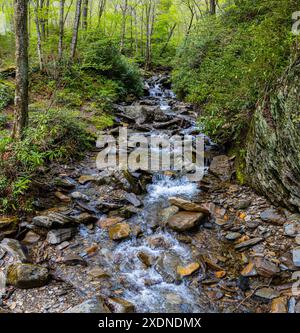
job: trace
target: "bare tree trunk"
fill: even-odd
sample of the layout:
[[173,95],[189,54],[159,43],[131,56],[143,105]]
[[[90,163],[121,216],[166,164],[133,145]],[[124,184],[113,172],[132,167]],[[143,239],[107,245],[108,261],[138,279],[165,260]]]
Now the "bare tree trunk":
[[73,34],[71,44],[71,60],[73,60],[75,56],[78,39],[79,26],[80,24],[81,8],[82,0],[77,0],[76,6],[76,10],[74,23]]
[[89,0],[84,0],[82,14],[82,28],[85,30],[87,30],[88,24],[88,12],[89,4]]
[[39,63],[40,71],[43,71],[44,67],[43,61],[42,46],[41,24],[41,22],[39,16],[39,1],[37,0],[36,1],[34,4],[35,22],[37,34],[37,50]]
[[27,28],[28,20],[28,0],[15,0],[14,3],[15,32],[16,46],[16,78],[15,101],[15,114],[13,132],[13,138],[18,139],[22,139],[23,134],[28,122],[28,32]]
[[215,15],[216,13],[216,0],[210,0],[210,15]]
[[59,40],[58,51],[58,55],[59,61],[61,61],[63,57],[63,48],[64,30],[64,14],[65,4],[65,0],[60,0],[60,11],[59,28]]
[[123,0],[124,2],[124,6],[121,6],[122,14],[122,23],[120,47],[120,52],[123,52],[125,44],[126,29],[126,25],[128,5],[128,0]]
[[106,0],[100,0],[99,4],[98,15],[98,27],[100,27],[100,25],[101,19],[104,13],[106,5]]
[[163,55],[166,50],[173,35],[177,25],[177,23],[175,23],[171,29],[167,40],[165,44],[160,53],[160,58]]

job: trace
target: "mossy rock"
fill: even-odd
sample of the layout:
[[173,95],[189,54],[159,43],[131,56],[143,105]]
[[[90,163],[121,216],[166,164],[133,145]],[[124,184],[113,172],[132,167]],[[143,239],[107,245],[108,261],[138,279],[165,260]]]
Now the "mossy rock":
[[49,280],[49,273],[47,268],[38,265],[28,264],[17,263],[9,266],[7,273],[7,283],[21,289],[25,289],[38,288],[43,286],[47,284]]

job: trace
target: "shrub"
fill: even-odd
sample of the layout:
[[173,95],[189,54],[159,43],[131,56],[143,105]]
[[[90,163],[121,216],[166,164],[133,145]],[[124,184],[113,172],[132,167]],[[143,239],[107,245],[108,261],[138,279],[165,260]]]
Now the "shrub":
[[41,169],[53,161],[62,161],[79,157],[85,150],[91,146],[92,137],[85,131],[85,126],[76,113],[66,110],[54,109],[47,112],[37,112],[30,115],[30,125],[26,131],[24,140],[20,142],[12,141],[10,137],[2,137],[0,140],[0,207],[2,211],[11,209],[20,210],[25,209],[26,205],[22,197],[25,192],[27,197],[31,185],[31,181]]
[[208,17],[200,22],[191,36],[182,46],[177,55],[173,77],[175,91],[181,97],[200,106],[203,111],[200,121],[208,135],[212,135],[214,139],[229,141],[242,137],[257,102],[276,81],[285,69],[290,57],[292,37],[290,37],[292,0],[279,1],[275,0],[245,0],[241,1],[235,1],[235,5],[227,5],[222,14],[215,17]]
[[12,85],[4,81],[1,81],[0,79],[0,111],[2,110],[12,102],[14,97],[14,91]]

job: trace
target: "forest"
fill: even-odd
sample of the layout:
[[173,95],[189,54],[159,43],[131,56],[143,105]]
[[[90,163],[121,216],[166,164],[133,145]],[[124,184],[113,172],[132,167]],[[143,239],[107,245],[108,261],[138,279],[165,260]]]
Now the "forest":
[[[221,313],[300,313],[300,293],[294,291],[300,277],[300,85],[299,35],[300,31],[300,0],[0,0],[0,313]],[[159,145],[158,160],[171,156],[174,164],[178,156],[173,141],[174,137],[191,142],[191,159],[178,169],[169,166],[161,170],[112,167],[99,171],[100,138],[104,135],[116,141],[120,128],[127,129],[129,142],[141,136],[148,142],[153,138],[168,140],[167,146]],[[196,181],[190,180],[188,167],[203,155],[203,178]],[[121,163],[121,140],[110,152],[120,151],[114,161]],[[204,141],[203,154],[195,143],[200,139]],[[126,149],[126,154],[133,151],[132,141]]]

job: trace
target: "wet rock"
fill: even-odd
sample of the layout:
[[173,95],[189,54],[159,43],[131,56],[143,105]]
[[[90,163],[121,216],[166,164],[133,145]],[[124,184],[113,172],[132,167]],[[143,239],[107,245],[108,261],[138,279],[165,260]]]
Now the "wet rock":
[[224,181],[228,181],[231,179],[233,172],[233,163],[231,159],[227,156],[225,155],[221,155],[213,158],[212,162],[210,166],[210,172],[216,176],[221,180]]
[[287,303],[287,298],[285,297],[279,297],[274,299],[273,298],[271,305],[271,313],[286,313],[288,312]]
[[98,219],[96,216],[86,212],[85,212],[75,217],[74,218],[75,221],[80,224],[84,224],[86,225],[95,223],[99,220]]
[[99,221],[98,222],[99,227],[106,229],[114,225],[124,221],[125,219],[122,217],[121,217],[115,216],[117,217],[112,217],[103,219]]
[[0,244],[0,248],[1,248],[13,257],[14,261],[19,262],[25,263],[28,262],[29,259],[27,253],[26,247],[22,245],[21,244],[19,241],[12,239],[11,239],[5,238],[7,239],[3,239]]
[[269,300],[268,301],[279,297],[280,295],[280,293],[273,289],[268,287],[263,287],[265,288],[258,289],[255,293],[254,295],[265,300]]
[[241,275],[244,277],[252,277],[257,275],[257,271],[254,263],[252,262],[251,262],[242,270]]
[[44,216],[37,216],[32,219],[32,222],[35,226],[44,228],[48,229],[55,228],[60,228],[72,225],[76,224],[75,223],[74,219],[71,218],[63,214],[59,213],[49,213],[48,215]]
[[273,208],[271,208],[264,211],[260,214],[260,217],[264,222],[277,225],[283,225],[285,221],[285,220],[282,215],[281,215]]
[[210,213],[208,209],[200,205],[184,199],[175,197],[173,197],[169,199],[169,203],[172,205],[176,206],[181,209],[187,211],[196,212],[200,212],[204,214],[209,215]]
[[123,299],[115,297],[111,297],[107,299],[106,298],[105,302],[108,307],[111,311],[113,313],[133,313],[135,312],[135,308],[133,304]]
[[95,297],[93,298],[88,300],[65,311],[65,313],[110,313],[109,309],[108,308],[101,297]]
[[272,277],[280,272],[278,265],[264,258],[255,258],[255,264],[257,272],[260,276],[266,277],[268,278]]
[[87,273],[94,279],[109,278],[110,276],[110,275],[108,272],[103,269],[99,267],[96,267],[92,269]]
[[64,229],[58,229],[49,231],[47,235],[47,240],[49,244],[56,245],[68,240],[70,240],[76,233],[76,228],[66,228]]
[[169,206],[171,207],[164,208],[160,213],[160,219],[163,225],[165,225],[169,219],[177,213],[178,213],[179,209],[177,206]]
[[296,267],[300,267],[300,247],[297,247],[292,250],[293,262]]
[[41,287],[47,284],[49,280],[49,274],[48,269],[42,266],[30,264],[17,263],[9,266],[7,273],[7,283],[21,289],[25,289],[36,288]]
[[151,267],[153,265],[153,261],[154,261],[152,257],[146,253],[144,252],[139,252],[138,255],[138,257],[143,264],[147,267]]
[[61,201],[67,203],[71,202],[71,198],[62,193],[58,191],[54,193],[55,197],[59,199]]
[[75,188],[76,184],[76,183],[72,178],[68,177],[65,177],[61,178],[57,178],[54,180],[54,184],[59,187],[70,190],[71,189]]
[[0,248],[0,260],[6,255],[6,251],[1,247]]
[[237,232],[229,232],[231,233],[227,233],[225,237],[228,241],[234,241],[241,237],[241,234]]
[[96,181],[96,177],[92,175],[82,175],[78,180],[78,182],[82,185],[84,185],[89,182]]
[[138,198],[134,193],[125,193],[125,199],[131,204],[136,207],[142,206],[141,205],[142,203],[141,202]]
[[23,240],[22,241],[24,244],[29,245],[35,244],[39,242],[41,240],[41,236],[37,234],[32,231],[28,231],[30,232],[27,232]]
[[192,263],[186,266],[178,266],[177,269],[177,273],[182,277],[190,276],[191,275],[195,272],[200,268],[200,264],[195,262],[196,263]]
[[117,241],[118,240],[122,240],[128,237],[130,237],[129,236],[131,232],[130,227],[127,223],[123,222],[110,227],[109,230],[109,235],[110,239]]
[[71,192],[71,197],[76,200],[78,200],[89,201],[89,197],[86,195],[80,192],[73,192],[72,194]]
[[179,266],[183,266],[180,258],[175,254],[166,252],[167,253],[163,253],[158,259],[157,262],[154,267],[157,272],[161,275],[165,282],[169,283],[173,283],[179,280],[179,277],[177,273],[177,267]]
[[170,218],[167,223],[170,228],[176,231],[181,232],[189,230],[200,224],[200,223],[204,218],[205,217],[203,213],[190,212],[182,211],[183,212],[179,212]]
[[0,240],[8,236],[10,236],[16,233],[18,229],[18,219],[15,217],[0,217]]
[[71,266],[76,266],[78,265],[83,266],[87,266],[87,264],[85,260],[80,256],[75,254],[72,254],[64,256],[61,262],[66,265]]
[[242,250],[253,246],[263,241],[263,238],[262,238],[256,237],[258,238],[253,238],[242,242],[236,245],[235,244],[235,249],[238,250]]

